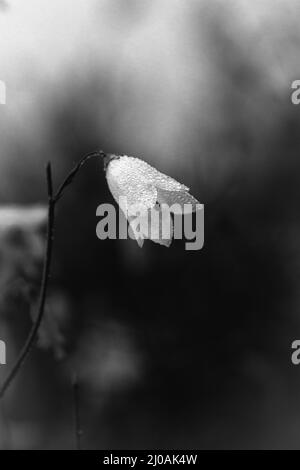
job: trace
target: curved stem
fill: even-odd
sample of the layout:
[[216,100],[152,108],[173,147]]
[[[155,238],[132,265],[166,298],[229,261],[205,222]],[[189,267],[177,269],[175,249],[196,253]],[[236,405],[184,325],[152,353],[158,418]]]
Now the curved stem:
[[17,359],[0,388],[0,399],[3,398],[6,391],[11,384],[20,369],[25,361],[33,346],[43,317],[49,279],[50,275],[50,271],[52,252],[54,230],[55,212],[55,207],[57,202],[61,197],[66,186],[70,184],[84,163],[89,159],[93,157],[103,157],[106,155],[101,149],[93,152],[86,154],[69,173],[54,195],[53,192],[53,187],[51,167],[50,163],[47,164],[46,170],[48,197],[48,220],[47,237],[45,259],[44,263],[37,317],[33,324],[27,339]]
[[40,293],[38,312],[37,318],[33,324],[27,339],[16,361],[8,375],[4,381],[0,389],[0,398],[2,398],[21,367],[25,361],[35,341],[38,330],[42,320],[46,298],[48,284],[50,273],[53,239],[55,211],[55,202],[53,198],[53,189],[51,167],[49,162],[46,169],[47,178],[48,198],[48,219],[47,238],[45,259]]
[[55,203],[59,200],[62,195],[65,188],[67,186],[71,183],[78,172],[88,159],[95,157],[104,157],[105,153],[101,150],[97,150],[84,155],[82,158],[69,173],[65,179],[61,184],[58,189],[54,197]]

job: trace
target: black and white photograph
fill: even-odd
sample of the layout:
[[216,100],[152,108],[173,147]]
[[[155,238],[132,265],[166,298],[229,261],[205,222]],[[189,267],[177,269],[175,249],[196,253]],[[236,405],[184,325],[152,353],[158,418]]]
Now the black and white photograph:
[[300,0],[0,0],[0,451],[95,451],[93,465],[154,466],[201,465],[203,451],[300,450]]

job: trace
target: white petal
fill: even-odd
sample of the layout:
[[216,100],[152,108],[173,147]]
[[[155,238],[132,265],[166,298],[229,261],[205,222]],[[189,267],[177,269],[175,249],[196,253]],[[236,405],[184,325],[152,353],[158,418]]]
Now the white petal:
[[203,205],[199,203],[199,201],[186,191],[167,191],[159,188],[158,193],[158,202],[162,204],[163,203],[167,204],[172,212],[178,214],[185,214],[189,213],[194,212],[203,208]]
[[158,205],[156,205],[155,208],[151,209],[151,232],[149,237],[152,241],[165,246],[169,247],[171,244],[173,236],[173,223],[171,215],[169,211],[164,208],[162,208]]
[[153,184],[157,187],[163,189],[171,191],[179,191],[184,190],[188,192],[189,188],[163,173],[162,173],[155,168],[144,161],[138,158],[134,157],[123,156],[122,159],[126,158],[127,165],[130,166],[132,171],[136,172],[140,177]]
[[153,183],[154,181],[156,187],[164,190],[171,191],[189,191],[189,188],[170,177],[164,174],[153,168],[154,172],[155,170],[155,174],[153,177]]
[[[157,201],[170,206],[178,205],[169,209],[174,213],[188,213],[202,208],[202,205],[192,196],[188,193],[189,188],[170,177],[160,172],[150,165],[139,158],[131,157],[125,155],[121,156],[110,155],[106,170],[106,175],[108,184],[114,198],[118,203],[128,218],[131,232],[137,240],[141,247],[145,238],[148,238],[157,243],[169,246],[173,236],[173,225],[170,211],[163,210],[160,206],[156,205]],[[147,225],[148,221],[150,216],[151,224]],[[168,236],[164,235],[166,231],[170,232]]]
[[127,198],[127,203],[128,207],[135,206],[134,210],[138,210],[143,207],[146,210],[154,206],[157,199],[157,191],[155,187],[142,171],[140,166],[137,162],[141,161],[135,158],[124,156],[122,156],[113,160],[109,163],[106,174],[108,185],[113,196],[118,203],[120,197]]
[[142,233],[136,231],[136,227],[134,225],[134,219],[131,219],[130,223],[129,221],[129,226],[128,231],[130,238],[134,238],[137,242],[140,248],[144,247],[143,246],[145,237],[144,237]]
[[156,243],[169,247],[172,241],[173,235],[173,224],[170,212],[165,208],[161,208],[158,204],[153,208],[148,210],[146,214],[142,214],[137,217],[130,218],[129,225],[129,229],[141,247],[145,238],[149,239]]

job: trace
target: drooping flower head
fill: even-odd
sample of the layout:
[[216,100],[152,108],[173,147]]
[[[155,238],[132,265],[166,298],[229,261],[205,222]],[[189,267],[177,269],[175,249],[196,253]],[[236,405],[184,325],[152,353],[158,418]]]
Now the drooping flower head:
[[[155,242],[162,244],[166,246],[170,246],[173,235],[173,224],[169,212],[164,211],[162,207],[169,207],[170,211],[174,213],[180,209],[185,213],[202,208],[202,206],[194,197],[189,194],[189,188],[170,177],[160,172],[144,161],[138,158],[125,155],[120,156],[109,154],[104,157],[104,163],[106,171],[106,176],[109,188],[113,196],[125,214],[140,246],[142,246],[145,238],[148,238]],[[134,230],[137,212],[139,215],[139,224],[145,222],[144,226],[148,228],[149,216],[151,219],[151,232],[147,229],[141,231],[137,234]]]

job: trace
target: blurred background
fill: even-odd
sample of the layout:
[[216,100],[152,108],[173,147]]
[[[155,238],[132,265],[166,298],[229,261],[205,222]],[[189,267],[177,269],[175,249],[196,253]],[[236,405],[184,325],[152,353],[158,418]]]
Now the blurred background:
[[83,432],[82,447],[88,449],[181,449],[300,448],[300,370],[291,363],[291,342],[300,338],[300,251],[299,196],[300,108],[291,103],[291,82],[300,78],[300,3],[296,0],[60,0],[9,0],[0,2],[0,77],[7,85],[6,105],[0,105],[0,336],[7,344],[7,366],[0,366],[0,380],[4,378],[24,342],[34,318],[44,243],[46,191],[44,164],[51,159],[56,185],[85,153],[100,148],[107,152],[137,156],[190,187],[192,193],[205,207],[205,245],[201,251],[185,251],[182,241],[174,241],[169,249],[147,241],[141,250],[134,240],[97,240],[96,235],[96,207],[103,202],[113,202],[101,164],[93,159],[83,169],[58,205],[53,263],[46,314],[37,345],[2,402],[0,413],[0,447],[16,449],[71,449],[74,445],[72,374],[77,373],[79,384],[79,406]]

